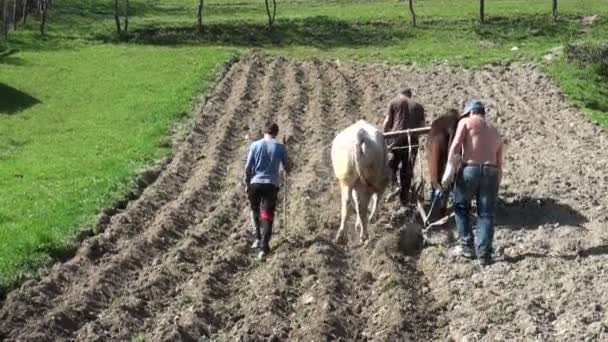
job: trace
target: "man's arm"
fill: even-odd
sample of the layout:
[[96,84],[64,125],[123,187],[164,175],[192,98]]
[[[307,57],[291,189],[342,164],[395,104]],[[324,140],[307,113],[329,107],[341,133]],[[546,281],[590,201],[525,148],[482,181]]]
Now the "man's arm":
[[418,105],[420,106],[420,114],[419,118],[418,127],[424,127],[426,124],[426,120],[424,107],[422,105]]
[[498,186],[500,186],[502,179],[503,174],[504,158],[504,142],[501,140],[497,149],[496,156],[496,160],[498,171]]
[[466,123],[465,119],[459,121],[455,135],[455,136],[449,150],[448,157],[448,161],[453,159],[454,155],[461,151],[465,136],[466,136]]
[[453,181],[454,177],[455,177],[461,162],[460,153],[466,133],[466,126],[463,120],[458,123],[458,125],[454,140],[449,148],[448,158],[445,170],[443,175],[441,179],[441,186],[446,189]]
[[388,106],[383,124],[383,132],[385,132],[385,133],[390,131],[393,125],[393,119],[394,121],[393,115],[392,104],[391,102]]
[[253,145],[250,145],[245,166],[244,172],[244,176],[243,180],[245,184],[245,186],[249,186],[252,177],[253,161]]

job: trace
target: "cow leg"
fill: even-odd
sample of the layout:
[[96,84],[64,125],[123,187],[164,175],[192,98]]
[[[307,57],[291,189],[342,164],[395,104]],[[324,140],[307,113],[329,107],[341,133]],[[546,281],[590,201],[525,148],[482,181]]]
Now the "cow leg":
[[379,200],[379,196],[378,193],[373,193],[371,198],[372,204],[371,202],[372,206],[370,212],[370,214],[368,220],[370,221],[374,219],[377,209]]
[[339,229],[335,239],[336,244],[346,244],[348,239],[344,231],[346,222],[351,212],[351,208],[350,204],[352,187],[347,184],[341,182],[341,220]]
[[363,245],[369,238],[369,234],[367,230],[368,218],[368,208],[371,195],[370,191],[361,187],[357,187],[359,188],[354,191],[353,195],[357,217],[356,225],[359,229],[360,235],[360,240]]

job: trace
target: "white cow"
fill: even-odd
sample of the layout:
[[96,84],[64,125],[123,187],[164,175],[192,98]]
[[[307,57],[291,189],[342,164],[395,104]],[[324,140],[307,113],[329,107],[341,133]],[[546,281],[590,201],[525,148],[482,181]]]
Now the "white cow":
[[[362,243],[366,243],[369,237],[367,227],[368,219],[374,216],[377,208],[378,202],[388,183],[390,173],[387,162],[387,149],[383,133],[365,121],[361,120],[339,132],[332,143],[331,152],[332,165],[335,175],[339,181],[341,189],[341,221],[339,230],[336,237],[336,242],[343,245],[348,241],[344,231],[346,221],[351,212],[349,203],[352,197],[357,216],[356,226],[360,228],[360,238]],[[367,216],[370,199],[372,200],[371,215]]]

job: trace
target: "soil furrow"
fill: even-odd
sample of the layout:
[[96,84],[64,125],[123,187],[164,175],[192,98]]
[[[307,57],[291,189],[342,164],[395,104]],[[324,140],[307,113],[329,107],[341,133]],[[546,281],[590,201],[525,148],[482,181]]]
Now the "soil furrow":
[[[97,341],[134,339],[157,340],[365,340],[382,341],[405,340],[435,341],[456,340],[550,340],[604,340],[608,285],[606,231],[608,200],[596,194],[608,192],[608,180],[600,171],[608,168],[607,160],[598,156],[608,153],[608,137],[565,101],[559,89],[533,65],[488,66],[476,71],[442,66],[427,67],[356,64],[315,60],[300,62],[279,58],[248,56],[231,65],[194,118],[191,133],[176,146],[175,155],[161,171],[143,175],[140,182],[147,186],[139,198],[106,213],[99,224],[102,234],[86,240],[73,258],[45,271],[40,280],[32,280],[10,295],[0,310],[0,340],[77,340]],[[331,168],[330,147],[336,133],[362,117],[379,126],[387,103],[402,87],[411,87],[427,110],[427,121],[477,94],[492,108],[489,118],[509,140],[506,169],[497,216],[496,245],[497,263],[482,269],[461,258],[448,229],[436,229],[430,239],[441,242],[417,253],[404,249],[410,224],[386,202],[381,205],[378,219],[369,226],[371,241],[367,247],[359,247],[353,219],[348,223],[350,243],[344,247],[332,243],[339,223],[340,193]],[[279,123],[294,165],[288,181],[287,220],[282,220],[282,204],[277,213],[271,256],[263,263],[256,262],[247,237],[250,219],[247,201],[240,182],[247,144],[259,136],[261,127],[270,119]]]
[[[128,290],[123,297],[119,297],[114,300],[115,305],[106,312],[102,312],[99,319],[84,331],[98,331],[107,334],[106,338],[123,339],[133,334],[133,330],[125,329],[118,331],[112,331],[111,327],[116,324],[116,318],[134,315],[140,320],[144,318],[151,317],[172,301],[172,295],[186,280],[196,266],[207,241],[192,237],[192,235],[206,236],[212,228],[216,228],[213,223],[207,223],[210,228],[201,231],[199,227],[205,224],[188,229],[189,234],[180,240],[175,247],[162,254],[157,256],[152,264],[146,266],[141,272],[139,276],[126,286]],[[232,159],[221,160],[222,164],[216,164],[222,170],[212,170],[211,174],[219,174],[223,177],[220,189],[229,188],[232,180],[238,179],[238,173],[240,160],[235,153],[242,135],[237,134],[240,128],[243,132],[246,127],[241,127],[236,125],[239,119],[255,108],[255,101],[253,106],[237,106],[232,109],[233,113],[226,113],[235,120],[229,122],[225,129],[226,132],[219,143],[221,155]],[[240,98],[243,103],[256,97],[261,63],[258,59],[247,61],[251,76],[246,82],[246,92]],[[226,191],[223,195],[217,191],[222,197],[218,203],[228,203],[231,208],[234,204],[230,199],[235,197],[233,193]],[[213,221],[216,217],[216,207],[212,205],[203,222]],[[144,303],[136,311],[121,303]],[[165,295],[164,300],[160,300],[161,295]],[[232,174],[223,176],[232,170]],[[204,187],[202,182],[198,187]],[[136,318],[128,321],[138,321]]]
[[[235,309],[229,311],[232,317],[222,329],[222,334],[232,339],[247,338],[256,340],[273,336],[284,336],[288,333],[289,324],[285,318],[290,314],[291,307],[289,301],[297,295],[297,290],[290,288],[286,274],[289,274],[289,259],[281,258],[289,233],[288,223],[278,216],[282,214],[282,207],[278,206],[276,216],[272,244],[272,258],[265,263],[242,274],[230,284],[231,297],[238,300],[225,303],[227,307]],[[306,85],[308,77],[306,68],[298,63],[289,65],[286,71],[284,82],[285,95],[276,119],[285,135],[289,136],[288,147],[291,159],[299,158],[301,146],[298,142],[306,128],[302,127],[302,123],[307,121],[304,116],[308,101]],[[243,303],[258,303],[252,306],[244,306]],[[258,324],[261,320],[265,324]]]
[[[333,179],[330,169],[322,166],[331,164],[329,154],[330,144],[336,132],[338,111],[335,99],[340,87],[331,83],[331,68],[318,61],[314,61],[315,72],[311,77],[318,78],[321,85],[318,89],[319,96],[314,95],[315,102],[310,106],[311,114],[319,125],[309,153],[311,157],[303,168],[303,174],[313,178],[304,179],[303,189],[311,194],[323,194],[316,197],[305,196],[301,209],[297,209],[306,223],[304,227],[305,236],[318,236],[314,238],[308,238],[299,260],[303,262],[304,275],[303,293],[296,306],[296,314],[291,324],[293,330],[288,339],[302,340],[335,338],[341,336],[348,336],[353,331],[354,319],[346,306],[346,300],[348,296],[348,281],[343,274],[348,266],[346,262],[346,255],[336,247],[330,239],[335,232],[333,229],[327,231],[328,226],[333,228],[337,220],[325,215],[322,210],[330,201],[332,193],[327,191]],[[304,323],[311,317],[315,317],[316,324]],[[338,77],[334,72],[333,77]]]
[[[69,337],[87,321],[96,318],[97,314],[109,304],[113,298],[120,296],[130,279],[137,276],[142,267],[176,243],[181,238],[183,231],[192,224],[205,204],[200,200],[212,196],[209,190],[218,192],[222,191],[223,175],[225,166],[223,158],[215,158],[216,164],[207,168],[209,177],[203,176],[204,172],[200,172],[200,177],[209,179],[202,184],[209,183],[217,186],[208,190],[203,187],[189,189],[180,195],[177,200],[166,205],[151,223],[144,236],[131,243],[99,267],[99,272],[95,276],[95,282],[88,281],[78,286],[73,286],[71,291],[65,293],[63,297],[56,301],[55,308],[45,315],[41,321],[32,326],[26,325],[24,329],[32,331],[27,335],[50,334]],[[232,135],[233,126],[239,121],[236,115],[228,122],[227,131],[221,136],[218,148],[220,152],[217,157],[223,156]],[[241,91],[236,93],[243,101],[248,100],[247,93],[252,85],[257,79],[250,71],[242,72],[243,84]],[[190,184],[199,175],[188,181]]]
[[259,106],[257,112],[254,116],[258,121],[255,121],[253,127],[250,127],[250,132],[249,136],[252,141],[257,137],[263,136],[262,135],[261,129],[265,123],[274,119],[277,113],[285,95],[285,86],[283,82],[283,77],[290,66],[287,64],[287,60],[283,58],[275,58],[266,68],[266,75],[262,84],[262,93]]
[[[276,83],[269,85],[269,82],[264,82],[267,86],[273,86],[272,89],[265,89],[264,92],[268,96],[272,96],[274,101],[279,98],[284,98],[287,107],[280,112],[287,112],[293,109],[293,101],[299,102],[298,97],[302,91],[292,92],[294,84],[288,80],[286,87],[279,88]],[[233,321],[236,324],[242,315],[238,313],[238,309],[241,299],[233,304],[237,305],[237,309],[228,311],[226,307],[231,307],[230,302],[225,303],[224,307],[214,311],[218,321],[217,325],[222,327],[222,330],[227,330]],[[229,287],[225,291],[225,298],[240,298],[234,294],[241,289],[243,281],[239,281],[240,278],[245,277],[247,273],[242,273],[248,271],[250,267],[246,267],[239,272],[230,275],[231,281],[225,284]],[[245,217],[242,224],[238,226],[240,231],[237,230],[236,234],[243,236],[247,233],[242,227],[248,226],[249,223],[246,205],[246,201],[243,199],[241,204],[245,204],[243,208],[241,216]],[[167,334],[167,331],[172,331],[176,328],[168,326],[165,328],[157,329],[154,336],[163,336]],[[188,322],[192,321],[192,317],[198,310],[193,310],[182,317],[184,322]],[[192,324],[184,331],[191,331],[196,324]],[[287,87],[287,93],[283,95],[282,90]],[[270,109],[270,114],[274,117],[274,110]],[[190,292],[191,289],[188,288],[183,291],[185,293]],[[264,103],[268,102],[267,98],[263,98]],[[197,281],[192,284],[198,287]],[[205,277],[205,275],[198,275],[198,277]],[[276,103],[271,104],[276,108]],[[261,124],[259,121],[254,124]],[[222,245],[224,249],[227,246]],[[195,306],[200,303],[194,303]],[[295,83],[295,75],[293,81]],[[234,285],[234,289],[230,289]]]
[[[158,213],[158,209],[176,197],[196,163],[194,151],[204,145],[206,139],[200,139],[203,143],[198,145],[186,144],[178,149],[171,163],[167,166],[156,180],[143,177],[142,182],[155,182],[144,193],[141,198],[129,204],[123,212],[111,217],[108,223],[103,223],[105,232],[86,241],[73,258],[64,264],[55,265],[39,282],[28,282],[18,291],[13,292],[13,295],[8,297],[0,313],[1,320],[0,327],[0,337],[6,336],[18,326],[26,325],[26,321],[36,319],[41,316],[77,284],[79,279],[85,280],[104,262],[99,260],[115,253],[122,248],[121,243],[128,240],[145,225],[155,218]],[[232,79],[239,75],[240,70],[233,65],[216,88],[216,92],[231,92]],[[213,120],[205,118],[200,121],[212,124]],[[218,99],[220,103],[226,101]]]
[[[248,217],[247,202],[245,196],[236,196],[236,192],[231,201],[225,200],[218,201],[224,203],[228,202],[227,209],[232,212],[233,217],[235,208],[238,208],[239,216],[241,220],[240,224],[233,224],[231,219],[225,226],[224,230],[232,233],[243,238],[246,234],[246,230],[242,228],[248,226]],[[280,89],[272,79],[266,78],[262,85],[262,96],[261,106],[270,108],[261,108],[269,111],[271,116],[275,106],[277,105],[271,102],[283,96]],[[151,327],[156,327],[156,336],[161,336],[170,331],[175,330],[175,325],[166,317],[172,317],[178,314],[176,306],[174,305],[156,319],[157,323],[150,324]],[[266,116],[268,119],[268,114],[258,110],[258,115],[249,116],[247,119],[249,127],[253,127],[264,124],[260,120],[260,116]],[[218,250],[222,250],[228,247],[225,240],[227,236],[212,239],[213,243],[219,244]],[[237,178],[243,166],[238,163],[230,168],[234,171],[230,178]],[[241,144],[242,148],[238,151],[237,155],[245,155],[247,144]],[[177,298],[183,297],[183,293],[188,292],[188,285],[185,290],[181,288]],[[212,232],[219,227],[211,226],[205,234],[214,233]],[[216,248],[205,249],[205,256],[217,249]],[[238,192],[243,190],[237,185],[232,191]],[[220,217],[226,217],[225,209],[220,211],[224,213]],[[217,310],[216,315],[221,315],[221,312]],[[209,265],[213,261],[209,261],[204,263]],[[188,314],[183,318],[188,321]],[[236,277],[236,274],[232,274],[231,278]],[[266,73],[274,73],[271,70]],[[192,281],[187,284],[190,285]],[[270,99],[266,98],[267,95]]]

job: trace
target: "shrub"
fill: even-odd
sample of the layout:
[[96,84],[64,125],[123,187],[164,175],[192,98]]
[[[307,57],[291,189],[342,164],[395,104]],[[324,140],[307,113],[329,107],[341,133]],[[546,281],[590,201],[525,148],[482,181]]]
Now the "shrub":
[[598,64],[604,67],[608,66],[608,42],[578,42],[574,43],[570,43],[566,45],[565,50],[566,57],[569,62],[574,62],[586,64]]

